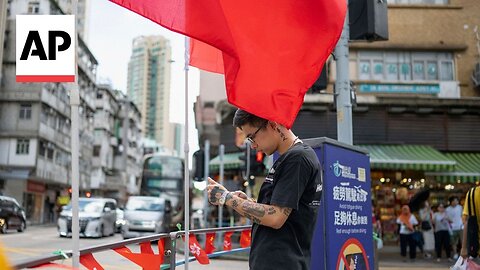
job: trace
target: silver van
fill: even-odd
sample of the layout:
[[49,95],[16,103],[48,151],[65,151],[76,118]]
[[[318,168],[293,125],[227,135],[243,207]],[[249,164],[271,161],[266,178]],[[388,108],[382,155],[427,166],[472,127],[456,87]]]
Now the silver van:
[[[110,236],[114,234],[116,229],[116,200],[107,198],[79,198],[79,214],[80,236],[89,237],[97,237]],[[71,236],[72,230],[72,211],[71,202],[69,204],[63,207],[57,222],[58,232],[61,237],[67,237]]]
[[124,210],[124,219],[125,223],[122,228],[122,235],[124,239],[131,238],[160,233],[168,232],[169,227],[171,220],[171,205],[170,201],[160,197],[142,196],[130,196]]

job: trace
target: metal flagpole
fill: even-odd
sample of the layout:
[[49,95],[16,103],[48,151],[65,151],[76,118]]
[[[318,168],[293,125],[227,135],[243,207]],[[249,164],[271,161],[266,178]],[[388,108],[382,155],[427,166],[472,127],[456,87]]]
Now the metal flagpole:
[[75,22],[74,26],[75,54],[75,80],[70,89],[71,120],[71,167],[72,171],[71,175],[72,201],[71,199],[72,211],[72,267],[79,270],[79,259],[80,255],[79,248],[79,208],[78,204],[79,198],[79,123],[79,111],[80,99],[78,81],[78,44],[77,21],[77,10],[78,0],[72,0],[72,12]]
[[336,76],[335,91],[337,95],[336,101],[337,115],[337,137],[338,141],[352,145],[353,143],[352,118],[352,113],[351,94],[349,72],[349,22],[348,7],[341,36],[335,48],[336,64]]
[[[219,147],[219,157],[220,161],[219,176],[219,181],[220,185],[224,186],[224,150],[225,148],[223,144],[222,143]],[[218,208],[218,228],[223,227],[223,205],[219,205]]]
[[209,207],[208,196],[208,191],[206,187],[208,184],[209,169],[210,155],[210,142],[207,138],[207,140],[205,140],[204,155],[204,179],[205,183],[204,198],[204,228],[208,228]]
[[184,180],[185,198],[185,214],[184,218],[185,242],[184,250],[185,258],[185,270],[188,270],[189,256],[189,229],[190,223],[189,217],[190,207],[189,198],[190,192],[189,169],[189,145],[188,140],[189,136],[188,131],[188,79],[189,63],[189,38],[185,36],[185,56],[184,54],[185,62],[185,137],[185,146],[184,144],[185,162],[184,168],[185,174]]

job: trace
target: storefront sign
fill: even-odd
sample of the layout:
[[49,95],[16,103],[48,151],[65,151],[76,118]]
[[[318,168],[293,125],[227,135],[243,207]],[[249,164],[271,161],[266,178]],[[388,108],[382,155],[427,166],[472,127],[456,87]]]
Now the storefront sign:
[[373,269],[373,243],[372,220],[372,210],[370,189],[371,185],[369,159],[366,154],[331,144],[326,143],[321,147],[316,149],[317,154],[324,168],[323,186],[324,190],[320,212],[317,221],[312,250],[312,270],[342,270],[346,269],[367,270]]
[[44,193],[46,189],[45,188],[45,184],[43,183],[37,182],[30,180],[28,180],[27,183],[27,192],[42,193]]
[[393,84],[360,84],[358,88],[360,92],[369,93],[402,93],[425,94],[438,94],[440,91],[440,86],[437,84],[401,84],[397,85]]

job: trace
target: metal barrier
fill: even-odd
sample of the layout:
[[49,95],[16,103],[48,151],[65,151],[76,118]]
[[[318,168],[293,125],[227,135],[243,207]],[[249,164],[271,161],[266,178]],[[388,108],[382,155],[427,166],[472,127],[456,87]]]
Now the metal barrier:
[[[176,245],[177,239],[185,235],[185,231],[175,231],[177,232],[166,233],[134,238],[113,243],[104,244],[86,248],[80,249],[80,256],[93,253],[114,249],[133,244],[139,244],[147,242],[157,241],[163,238],[170,238],[170,241],[165,241],[165,250],[164,254],[166,261],[171,262],[166,265],[162,265],[161,269],[174,269],[178,266],[184,264],[184,260],[177,262],[176,259],[177,250]],[[72,251],[66,251],[58,254],[50,254],[41,256],[31,259],[27,259],[19,262],[12,266],[15,269],[19,269],[30,268],[53,262],[58,260],[67,259],[72,257]],[[191,234],[204,234],[214,232],[241,231],[252,228],[249,224],[248,226],[240,226],[191,230],[188,232]],[[219,257],[228,254],[245,251],[250,248],[239,248],[228,251],[221,251],[208,254],[208,258]],[[195,257],[189,257],[189,261],[194,261]]]

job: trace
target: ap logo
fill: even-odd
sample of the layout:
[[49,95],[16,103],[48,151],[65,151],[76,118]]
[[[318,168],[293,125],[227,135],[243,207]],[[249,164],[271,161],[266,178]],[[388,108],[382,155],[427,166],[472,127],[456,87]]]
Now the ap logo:
[[16,15],[16,82],[74,82],[75,78],[75,19],[74,15]]

